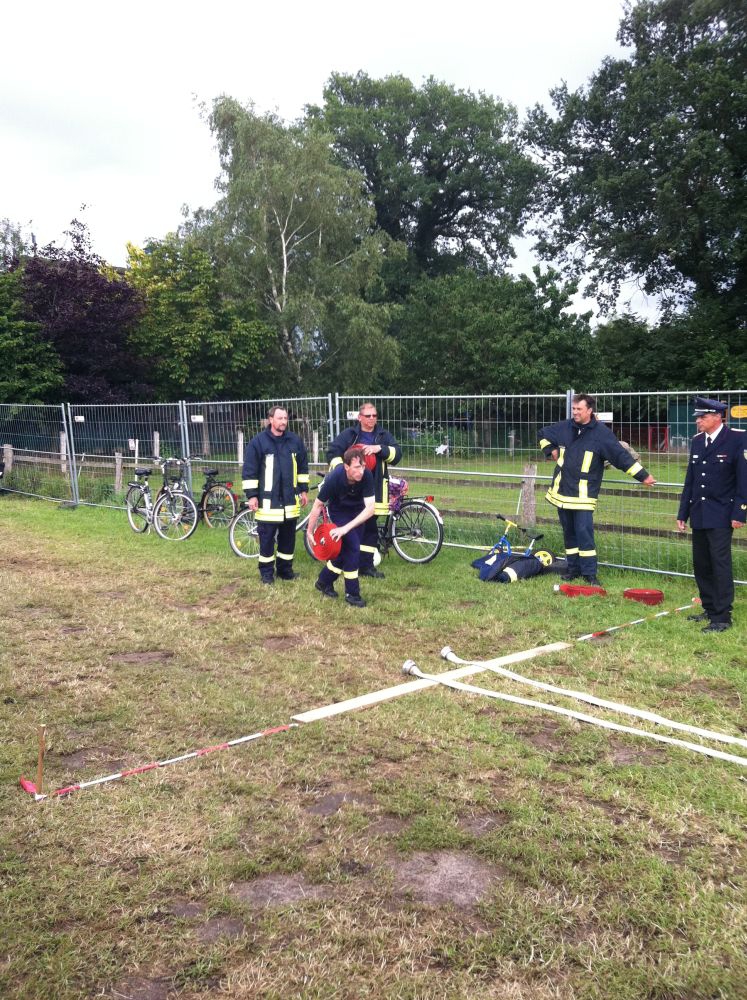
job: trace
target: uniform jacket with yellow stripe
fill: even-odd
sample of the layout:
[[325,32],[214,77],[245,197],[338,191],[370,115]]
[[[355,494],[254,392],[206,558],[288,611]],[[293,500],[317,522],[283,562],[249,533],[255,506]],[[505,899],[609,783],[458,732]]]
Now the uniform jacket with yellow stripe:
[[648,478],[648,472],[622,445],[611,430],[593,416],[588,424],[580,425],[569,419],[542,429],[540,447],[548,458],[556,448],[559,453],[551,485],[545,498],[556,507],[572,510],[594,510],[601,486],[605,461],[641,482]]
[[[402,456],[402,449],[390,433],[376,425],[373,433],[374,437],[373,444],[381,446],[381,451],[375,455],[376,465],[372,471],[375,487],[375,515],[385,515],[389,513],[388,466],[398,464]],[[347,449],[358,443],[362,432],[359,422],[353,427],[347,428],[334,439],[327,450],[326,455],[332,469],[342,462],[342,457]]]
[[255,497],[260,501],[255,519],[266,522],[279,522],[299,516],[300,510],[298,499],[299,494],[308,491],[309,481],[307,452],[304,443],[297,435],[287,431],[276,437],[268,427],[249,441],[245,448],[242,475],[242,486],[248,499]]

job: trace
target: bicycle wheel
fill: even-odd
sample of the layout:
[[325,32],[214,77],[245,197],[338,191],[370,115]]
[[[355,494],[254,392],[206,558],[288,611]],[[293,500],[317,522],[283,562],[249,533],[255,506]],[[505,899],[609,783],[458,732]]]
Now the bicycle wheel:
[[212,528],[227,528],[236,511],[236,504],[232,493],[224,485],[214,485],[205,493],[202,503],[202,512],[205,523]]
[[403,503],[398,514],[393,516],[392,529],[392,543],[399,556],[410,563],[426,563],[434,559],[440,550],[443,543],[444,533],[442,518],[437,509],[425,500],[412,499]]
[[229,543],[233,552],[243,558],[259,558],[259,540],[254,511],[247,508],[235,515],[229,526]]
[[198,517],[196,505],[192,499],[187,495],[178,491],[169,491],[164,493],[156,503],[153,510],[153,521],[156,532],[163,539],[176,541],[185,540],[192,535],[197,526]]
[[147,531],[149,525],[145,491],[140,486],[131,486],[128,490],[125,500],[128,521],[132,530],[138,533],[143,533]]

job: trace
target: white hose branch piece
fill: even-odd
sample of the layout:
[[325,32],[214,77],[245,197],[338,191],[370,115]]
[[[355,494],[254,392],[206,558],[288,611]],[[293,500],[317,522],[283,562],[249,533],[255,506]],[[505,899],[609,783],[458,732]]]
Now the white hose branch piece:
[[657,733],[622,725],[592,716],[553,705],[486,689],[452,680],[441,679],[438,675],[422,673],[414,662],[408,661],[402,669],[413,676],[435,682],[455,690],[488,697],[542,710],[615,731],[643,737],[696,752],[711,757],[747,767],[747,758],[741,757]]
[[441,656],[451,663],[467,665],[477,665],[519,683],[528,685],[541,690],[567,697],[628,716],[642,719],[678,731],[686,732],[710,740],[747,748],[747,740],[741,738],[675,721],[649,711],[602,699],[586,693],[559,687],[528,678],[496,665],[495,660],[479,661],[466,661],[455,655],[448,645],[441,650]]

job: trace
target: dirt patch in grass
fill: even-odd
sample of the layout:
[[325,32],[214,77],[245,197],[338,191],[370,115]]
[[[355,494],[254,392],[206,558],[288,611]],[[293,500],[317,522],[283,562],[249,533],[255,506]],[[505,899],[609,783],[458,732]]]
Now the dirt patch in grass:
[[116,752],[112,747],[98,747],[78,750],[67,754],[54,755],[49,753],[46,758],[50,763],[55,755],[64,769],[63,774],[69,775],[76,771],[94,764],[100,769],[104,769],[109,773],[117,772],[126,766],[126,762],[119,757],[115,756]]
[[241,920],[229,917],[215,917],[195,929],[195,935],[201,942],[211,943],[223,938],[236,938],[242,936],[245,932],[245,925]]
[[295,648],[303,644],[303,638],[296,635],[276,635],[267,637],[261,642],[265,650],[272,651],[287,651]]
[[53,608],[46,606],[28,606],[17,609],[19,614],[26,618],[33,619],[52,616],[56,613]]
[[256,907],[265,907],[280,906],[308,900],[328,899],[332,888],[311,883],[301,874],[288,875],[278,874],[271,874],[246,882],[233,883],[230,894],[241,901]]
[[339,811],[345,803],[350,803],[371,806],[375,805],[375,800],[371,795],[349,790],[326,793],[315,798],[313,802],[306,806],[306,811],[312,815],[329,816]]
[[419,902],[434,905],[451,904],[460,908],[472,908],[493,889],[504,874],[499,868],[462,852],[437,851],[433,852],[418,852],[405,862],[392,865],[395,889],[398,895],[410,897]]
[[172,981],[170,977],[161,976],[150,978],[144,975],[134,975],[128,977],[101,995],[112,1000],[168,1000]]
[[385,816],[369,824],[366,832],[374,836],[397,836],[407,828],[409,824],[408,821],[396,816]]
[[152,650],[150,651],[124,653],[115,653],[110,655],[109,659],[114,662],[125,663],[144,664],[163,663],[175,657],[173,651],[167,650]]
[[60,635],[69,635],[86,632],[88,630],[83,626],[66,626],[59,629]]
[[701,678],[692,680],[683,686],[682,690],[688,694],[702,694],[722,702],[729,707],[739,709],[742,705],[742,700],[738,691],[728,681],[717,679]]
[[557,733],[561,725],[553,719],[542,718],[531,724],[514,730],[515,734],[520,736],[537,749],[555,752],[565,750],[565,738]]
[[482,837],[507,824],[509,820],[506,814],[500,812],[460,818],[459,823],[460,828],[476,837]]
[[163,912],[176,918],[189,919],[201,916],[205,911],[206,907],[204,903],[180,898],[169,902],[163,909]]
[[643,745],[637,746],[629,746],[610,737],[609,741],[608,760],[615,765],[622,766],[640,764],[652,764],[665,762],[667,756],[667,749]]

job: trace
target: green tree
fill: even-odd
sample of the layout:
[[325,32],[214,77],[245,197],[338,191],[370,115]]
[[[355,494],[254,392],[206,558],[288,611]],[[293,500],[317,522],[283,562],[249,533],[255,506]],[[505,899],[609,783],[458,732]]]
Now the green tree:
[[148,363],[157,398],[163,400],[186,398],[201,400],[235,398],[253,392],[259,383],[259,363],[273,338],[273,329],[257,320],[253,304],[241,309],[222,294],[216,269],[207,252],[192,239],[170,234],[162,240],[149,242],[143,250],[128,244],[129,265],[128,278],[144,298],[146,312],[130,334],[130,344]]
[[558,274],[550,269],[544,275],[535,267],[534,279],[480,274],[467,270],[434,279],[422,278],[403,306],[399,332],[403,362],[401,388],[409,392],[488,393],[557,392],[572,384],[586,384],[597,367],[595,344],[589,325],[589,314],[581,316],[567,314],[575,286],[560,283]]
[[419,89],[403,75],[376,80],[361,72],[355,75],[333,74],[324,91],[324,106],[307,108],[308,119],[332,134],[339,161],[363,175],[368,195],[375,209],[377,225],[394,240],[406,243],[418,272],[437,274],[465,264],[488,269],[501,268],[513,255],[511,240],[522,232],[538,170],[522,151],[515,108],[488,96],[460,90],[429,77]]
[[742,0],[644,0],[627,4],[617,39],[632,50],[629,58],[607,58],[586,87],[571,93],[564,84],[553,91],[554,116],[537,106],[529,115],[526,136],[548,171],[542,202],[544,224],[538,249],[550,259],[555,258],[578,276],[588,270],[592,290],[608,308],[615,304],[623,281],[637,279],[648,293],[661,295],[668,310],[696,298],[738,302],[743,313],[747,280],[747,170],[747,21]]
[[386,241],[372,233],[373,214],[364,195],[361,176],[332,162],[329,137],[298,125],[286,125],[274,115],[261,115],[225,96],[214,101],[209,123],[217,140],[222,171],[218,186],[221,196],[213,210],[197,212],[193,226],[204,246],[210,247],[218,260],[227,294],[239,301],[250,299],[258,304],[262,321],[272,325],[276,336],[276,353],[271,372],[284,371],[286,383],[296,389],[325,362],[339,364],[343,353],[330,316],[353,313],[357,321],[348,329],[345,353],[355,356],[365,349],[367,364],[373,369],[390,364],[396,349],[387,338],[388,309],[379,299],[366,297],[375,289],[386,251]]
[[40,325],[27,319],[23,300],[22,273],[17,269],[13,271],[0,271],[0,403],[36,403],[48,401],[54,397],[63,384],[62,366],[59,358],[51,344],[40,338]]

